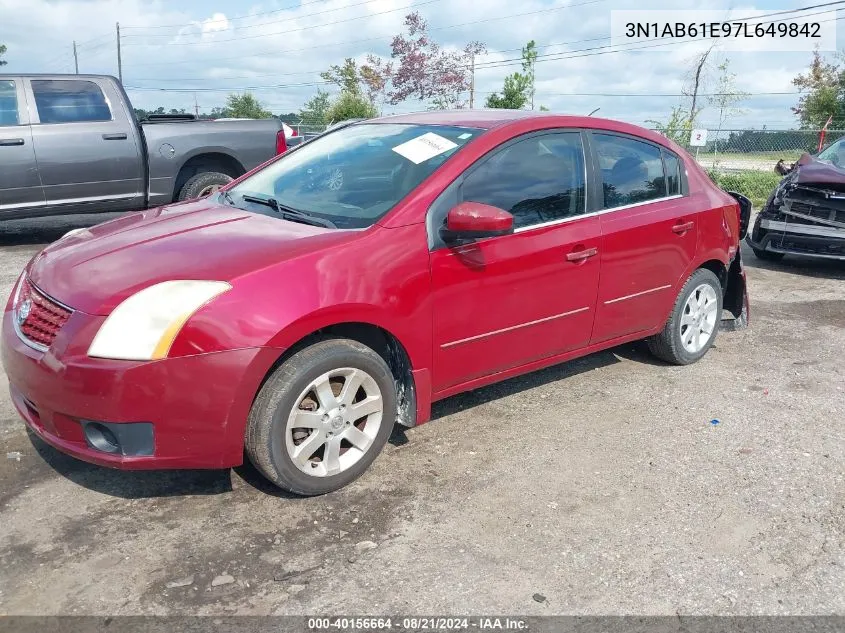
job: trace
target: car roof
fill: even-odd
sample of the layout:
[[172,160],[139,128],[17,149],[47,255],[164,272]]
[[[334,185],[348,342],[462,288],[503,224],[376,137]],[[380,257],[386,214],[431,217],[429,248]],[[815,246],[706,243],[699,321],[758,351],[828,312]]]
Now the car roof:
[[361,123],[390,123],[432,125],[464,126],[488,130],[528,119],[534,119],[539,123],[548,124],[549,128],[565,127],[570,128],[587,128],[597,130],[604,130],[629,134],[677,149],[669,139],[651,130],[625,122],[605,118],[580,115],[554,114],[544,111],[493,109],[459,109],[457,110],[436,110],[386,116],[365,121]]

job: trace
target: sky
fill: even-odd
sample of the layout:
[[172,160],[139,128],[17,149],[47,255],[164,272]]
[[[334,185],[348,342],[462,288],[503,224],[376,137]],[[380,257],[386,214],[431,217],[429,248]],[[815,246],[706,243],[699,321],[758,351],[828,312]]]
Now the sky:
[[[432,37],[446,48],[460,48],[470,40],[481,40],[489,51],[478,59],[476,105],[501,87],[505,76],[520,67],[495,63],[519,57],[519,49],[533,38],[541,54],[536,67],[536,107],[543,105],[558,113],[585,114],[599,108],[598,115],[643,125],[652,120],[666,120],[685,84],[701,44],[683,43],[636,51],[610,47],[611,10],[630,9],[699,9],[780,11],[820,4],[827,0],[772,1],[696,0],[656,0],[646,5],[640,0],[260,0],[253,2],[223,0],[0,0],[0,44],[7,44],[5,73],[74,72],[72,42],[76,39],[80,72],[117,74],[115,23],[120,22],[123,82],[136,108],[162,107],[206,111],[224,104],[227,93],[249,88],[268,109],[277,114],[295,111],[321,87],[319,72],[349,56],[363,62],[368,53],[389,57],[391,37],[402,31],[404,15],[416,9],[428,20]],[[798,97],[791,79],[808,68],[812,53],[727,51],[715,48],[712,67],[728,58],[738,89],[751,94],[742,104],[742,110],[721,127],[787,129],[798,123],[790,109]],[[815,17],[835,24],[838,41],[845,45],[845,25],[831,8]],[[382,109],[385,114],[425,109],[424,103],[409,101]],[[711,106],[701,113],[699,127],[716,128],[719,116]],[[714,67],[704,92],[716,90]]]

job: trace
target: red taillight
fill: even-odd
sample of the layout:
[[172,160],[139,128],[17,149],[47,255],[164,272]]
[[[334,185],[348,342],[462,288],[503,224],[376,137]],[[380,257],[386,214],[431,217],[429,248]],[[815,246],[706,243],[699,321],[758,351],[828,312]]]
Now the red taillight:
[[287,145],[285,135],[283,130],[278,130],[276,137],[276,156],[283,153],[287,150]]

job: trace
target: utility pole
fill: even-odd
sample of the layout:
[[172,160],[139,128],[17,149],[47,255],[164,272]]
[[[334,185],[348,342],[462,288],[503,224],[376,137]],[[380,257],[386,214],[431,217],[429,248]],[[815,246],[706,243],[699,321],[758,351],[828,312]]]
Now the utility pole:
[[198,119],[199,115],[199,106],[197,100],[196,92],[194,92],[195,110],[195,114],[197,117]]
[[473,52],[471,56],[471,72],[470,95],[469,106],[471,110],[474,106],[475,79],[474,71],[475,65],[475,53]]
[[118,74],[118,78],[122,86],[122,72],[121,49],[121,42],[119,22],[117,22],[116,25],[117,54]]
[[74,39],[73,44],[73,52],[75,68],[75,74],[79,75],[79,70],[78,59],[76,42]]

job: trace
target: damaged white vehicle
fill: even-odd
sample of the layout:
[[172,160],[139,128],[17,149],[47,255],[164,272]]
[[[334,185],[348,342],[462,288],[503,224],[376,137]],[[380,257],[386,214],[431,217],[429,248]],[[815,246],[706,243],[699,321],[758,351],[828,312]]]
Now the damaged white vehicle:
[[752,229],[746,239],[758,258],[773,261],[782,259],[787,254],[828,259],[845,260],[845,139],[841,139],[816,156],[804,155],[792,167],[770,197],[757,217]]

